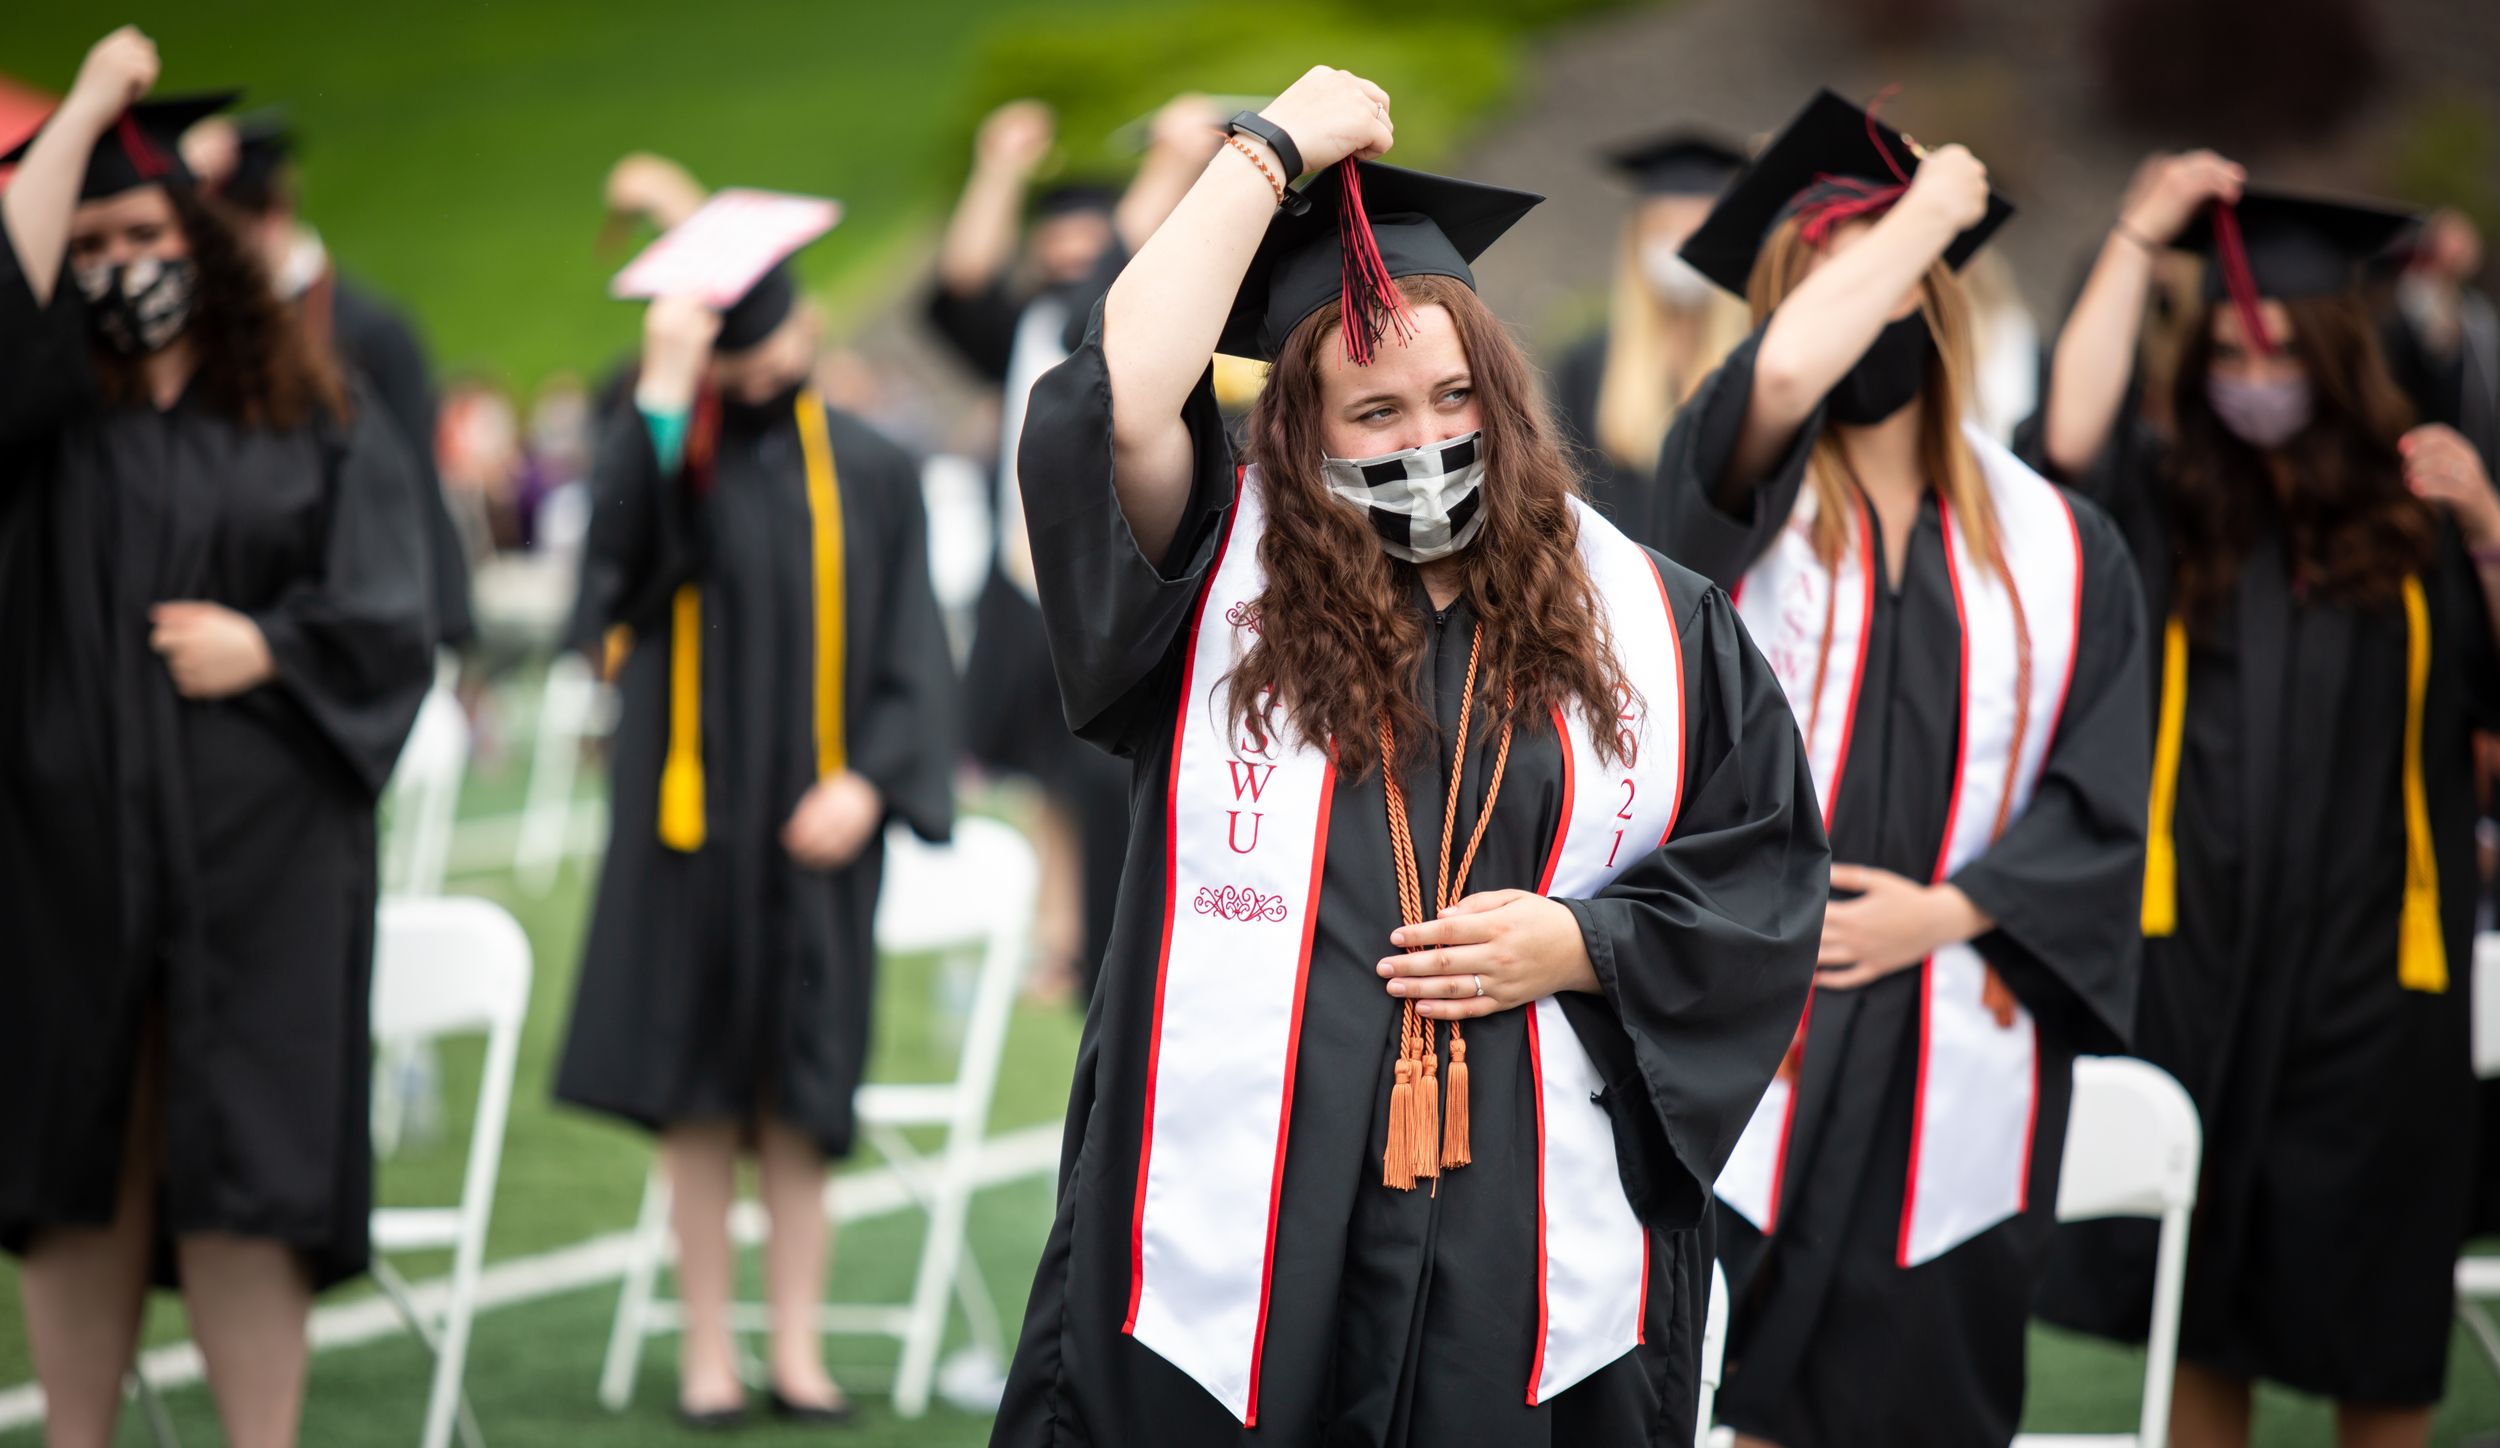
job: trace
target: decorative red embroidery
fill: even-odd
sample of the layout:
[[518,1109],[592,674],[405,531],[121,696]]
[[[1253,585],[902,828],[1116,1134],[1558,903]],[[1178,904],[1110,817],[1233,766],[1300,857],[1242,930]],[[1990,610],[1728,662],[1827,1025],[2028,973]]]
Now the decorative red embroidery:
[[1192,904],[1196,912],[1244,923],[1260,921],[1282,922],[1288,914],[1287,904],[1280,894],[1263,894],[1251,888],[1201,886]]
[[1235,602],[1227,609],[1225,617],[1232,625],[1255,633],[1259,632],[1259,614],[1254,602],[1244,600]]

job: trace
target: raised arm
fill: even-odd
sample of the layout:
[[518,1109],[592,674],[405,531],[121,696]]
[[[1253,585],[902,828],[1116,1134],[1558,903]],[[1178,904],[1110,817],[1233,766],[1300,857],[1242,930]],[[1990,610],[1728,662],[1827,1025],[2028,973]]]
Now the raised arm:
[[[1166,550],[1187,507],[1194,453],[1181,408],[1210,362],[1240,285],[1279,202],[1270,176],[1289,181],[1272,149],[1243,136],[1240,143],[1255,150],[1267,174],[1237,147],[1226,144],[1114,283],[1105,303],[1102,350],[1112,393],[1114,482],[1121,509],[1140,548],[1151,558]],[[1369,158],[1385,153],[1394,141],[1389,98],[1377,85],[1343,70],[1315,66],[1261,113],[1294,141],[1307,168],[1318,171],[1347,157]]]
[[9,242],[38,308],[48,305],[58,282],[89,157],[94,145],[131,105],[153,86],[160,67],[155,43],[133,25],[110,32],[88,52],[68,95],[33,141],[9,185],[0,192],[0,224],[6,225]]
[[[1855,244],[1834,252],[1784,299],[1766,326],[1755,362],[1753,385],[1739,441],[1718,488],[1740,488],[1770,471],[1830,391],[1867,351],[1899,305],[1958,235],[1985,215],[1989,193],[1985,167],[1964,147],[1950,144],[1925,156],[1905,196]],[[1721,494],[1720,503],[1732,510],[1743,500]]]
[[938,264],[939,285],[949,293],[968,297],[993,284],[1013,263],[1021,210],[1032,174],[1049,151],[1055,136],[1052,111],[1040,101],[1020,100],[1005,104],[985,118],[976,136],[974,166],[942,240]]
[[2245,178],[2240,167],[2207,150],[2180,155],[2155,155],[2142,163],[2057,343],[2043,416],[2043,453],[2055,474],[2069,479],[2082,475],[2108,442],[2133,375],[2146,291],[2153,280],[2156,258],[2208,201],[2236,201]]
[[1205,96],[1193,93],[1174,98],[1156,113],[1148,149],[1137,173],[1123,193],[1114,214],[1114,225],[1124,249],[1133,254],[1170,214],[1175,205],[1205,169],[1216,148],[1223,144],[1223,118]]

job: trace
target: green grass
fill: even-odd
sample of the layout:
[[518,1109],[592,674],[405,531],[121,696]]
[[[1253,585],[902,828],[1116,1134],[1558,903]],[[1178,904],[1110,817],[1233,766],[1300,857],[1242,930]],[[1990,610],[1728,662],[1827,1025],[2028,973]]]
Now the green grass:
[[625,259],[595,249],[604,170],[629,148],[677,156],[706,180],[836,195],[847,204],[843,227],[805,256],[801,268],[841,321],[870,314],[925,282],[929,244],[965,172],[974,122],[992,103],[1035,94],[1062,105],[1067,169],[1100,174],[1129,164],[1105,145],[1110,130],[1179,91],[1272,92],[1318,61],[1365,70],[1399,97],[1400,159],[1428,163],[1511,90],[1522,25],[1585,6],[1586,0],[1544,0],[1530,10],[1409,4],[1392,16],[1348,0],[1286,0],[1249,16],[1227,0],[915,0],[907,5],[754,0],[689,8],[672,0],[435,0],[342,7],[313,0],[132,0],[124,5],[12,5],[3,68],[33,86],[65,89],[85,48],[111,25],[135,20],[160,41],[166,91],[244,85],[248,104],[285,102],[305,135],[306,208],[345,265],[410,304],[446,370],[483,372],[527,387],[552,371],[601,369],[634,339],[634,311],[604,299],[604,281]]

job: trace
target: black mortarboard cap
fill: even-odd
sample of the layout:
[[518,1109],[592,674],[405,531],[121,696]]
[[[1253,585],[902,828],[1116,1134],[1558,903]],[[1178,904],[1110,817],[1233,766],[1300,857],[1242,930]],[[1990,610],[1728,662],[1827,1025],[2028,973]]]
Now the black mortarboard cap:
[[1036,219],[1081,213],[1111,213],[1118,205],[1121,192],[1111,182],[1092,179],[1077,179],[1058,182],[1040,191],[1031,206]]
[[218,189],[221,198],[248,211],[266,212],[282,193],[282,177],[286,166],[293,160],[299,143],[290,118],[281,107],[265,107],[234,118],[237,154],[234,169]]
[[1611,167],[1631,180],[1644,196],[1717,196],[1747,164],[1742,151],[1720,139],[1700,131],[1680,129],[1655,138],[1614,147],[1603,153]]
[[1343,257],[1339,232],[1344,165],[1359,165],[1361,200],[1388,277],[1446,275],[1474,287],[1470,264],[1545,198],[1534,194],[1367,161],[1331,166],[1303,186],[1300,204],[1277,212],[1251,262],[1218,344],[1218,352],[1272,361],[1296,325],[1342,295]]
[[[1741,177],[1724,192],[1708,218],[1682,248],[1682,256],[1724,288],[1743,297],[1762,244],[1800,196],[1832,177],[1845,185],[1888,187],[1901,181],[1886,160],[1887,153],[1903,175],[1915,176],[1919,157],[1898,131],[1828,89],[1820,91],[1750,164]],[[2013,212],[2013,206],[1992,190],[1984,217],[1957,237],[1944,253],[1948,264],[1959,269]]]
[[[237,90],[140,100],[98,139],[91,153],[79,196],[82,201],[100,200],[149,184],[192,186],[195,179],[181,159],[178,144],[183,133],[194,123],[231,105],[241,94]],[[31,136],[0,158],[0,166],[21,163],[33,140]]]
[[[2235,207],[2242,242],[2258,295],[2277,299],[2327,294],[2344,290],[2362,281],[2363,267],[2408,234],[2418,219],[2411,213],[2373,205],[2248,186]],[[2210,206],[2201,211],[2173,244],[2179,249],[2216,261],[2217,235]],[[2226,295],[2223,266],[2209,265],[2204,283],[2207,299],[2216,301]]]
[[738,352],[752,347],[766,339],[789,317],[796,303],[797,287],[787,262],[770,267],[738,300],[722,313],[722,324],[713,344],[719,352]]

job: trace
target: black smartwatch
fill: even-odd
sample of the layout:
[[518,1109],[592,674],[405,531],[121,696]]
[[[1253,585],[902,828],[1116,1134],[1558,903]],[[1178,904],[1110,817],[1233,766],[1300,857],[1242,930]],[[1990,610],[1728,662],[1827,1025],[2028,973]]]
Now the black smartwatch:
[[1228,133],[1244,134],[1264,143],[1274,151],[1284,170],[1284,182],[1289,185],[1303,174],[1304,166],[1298,147],[1285,131],[1256,111],[1243,110],[1232,117],[1227,124]]

